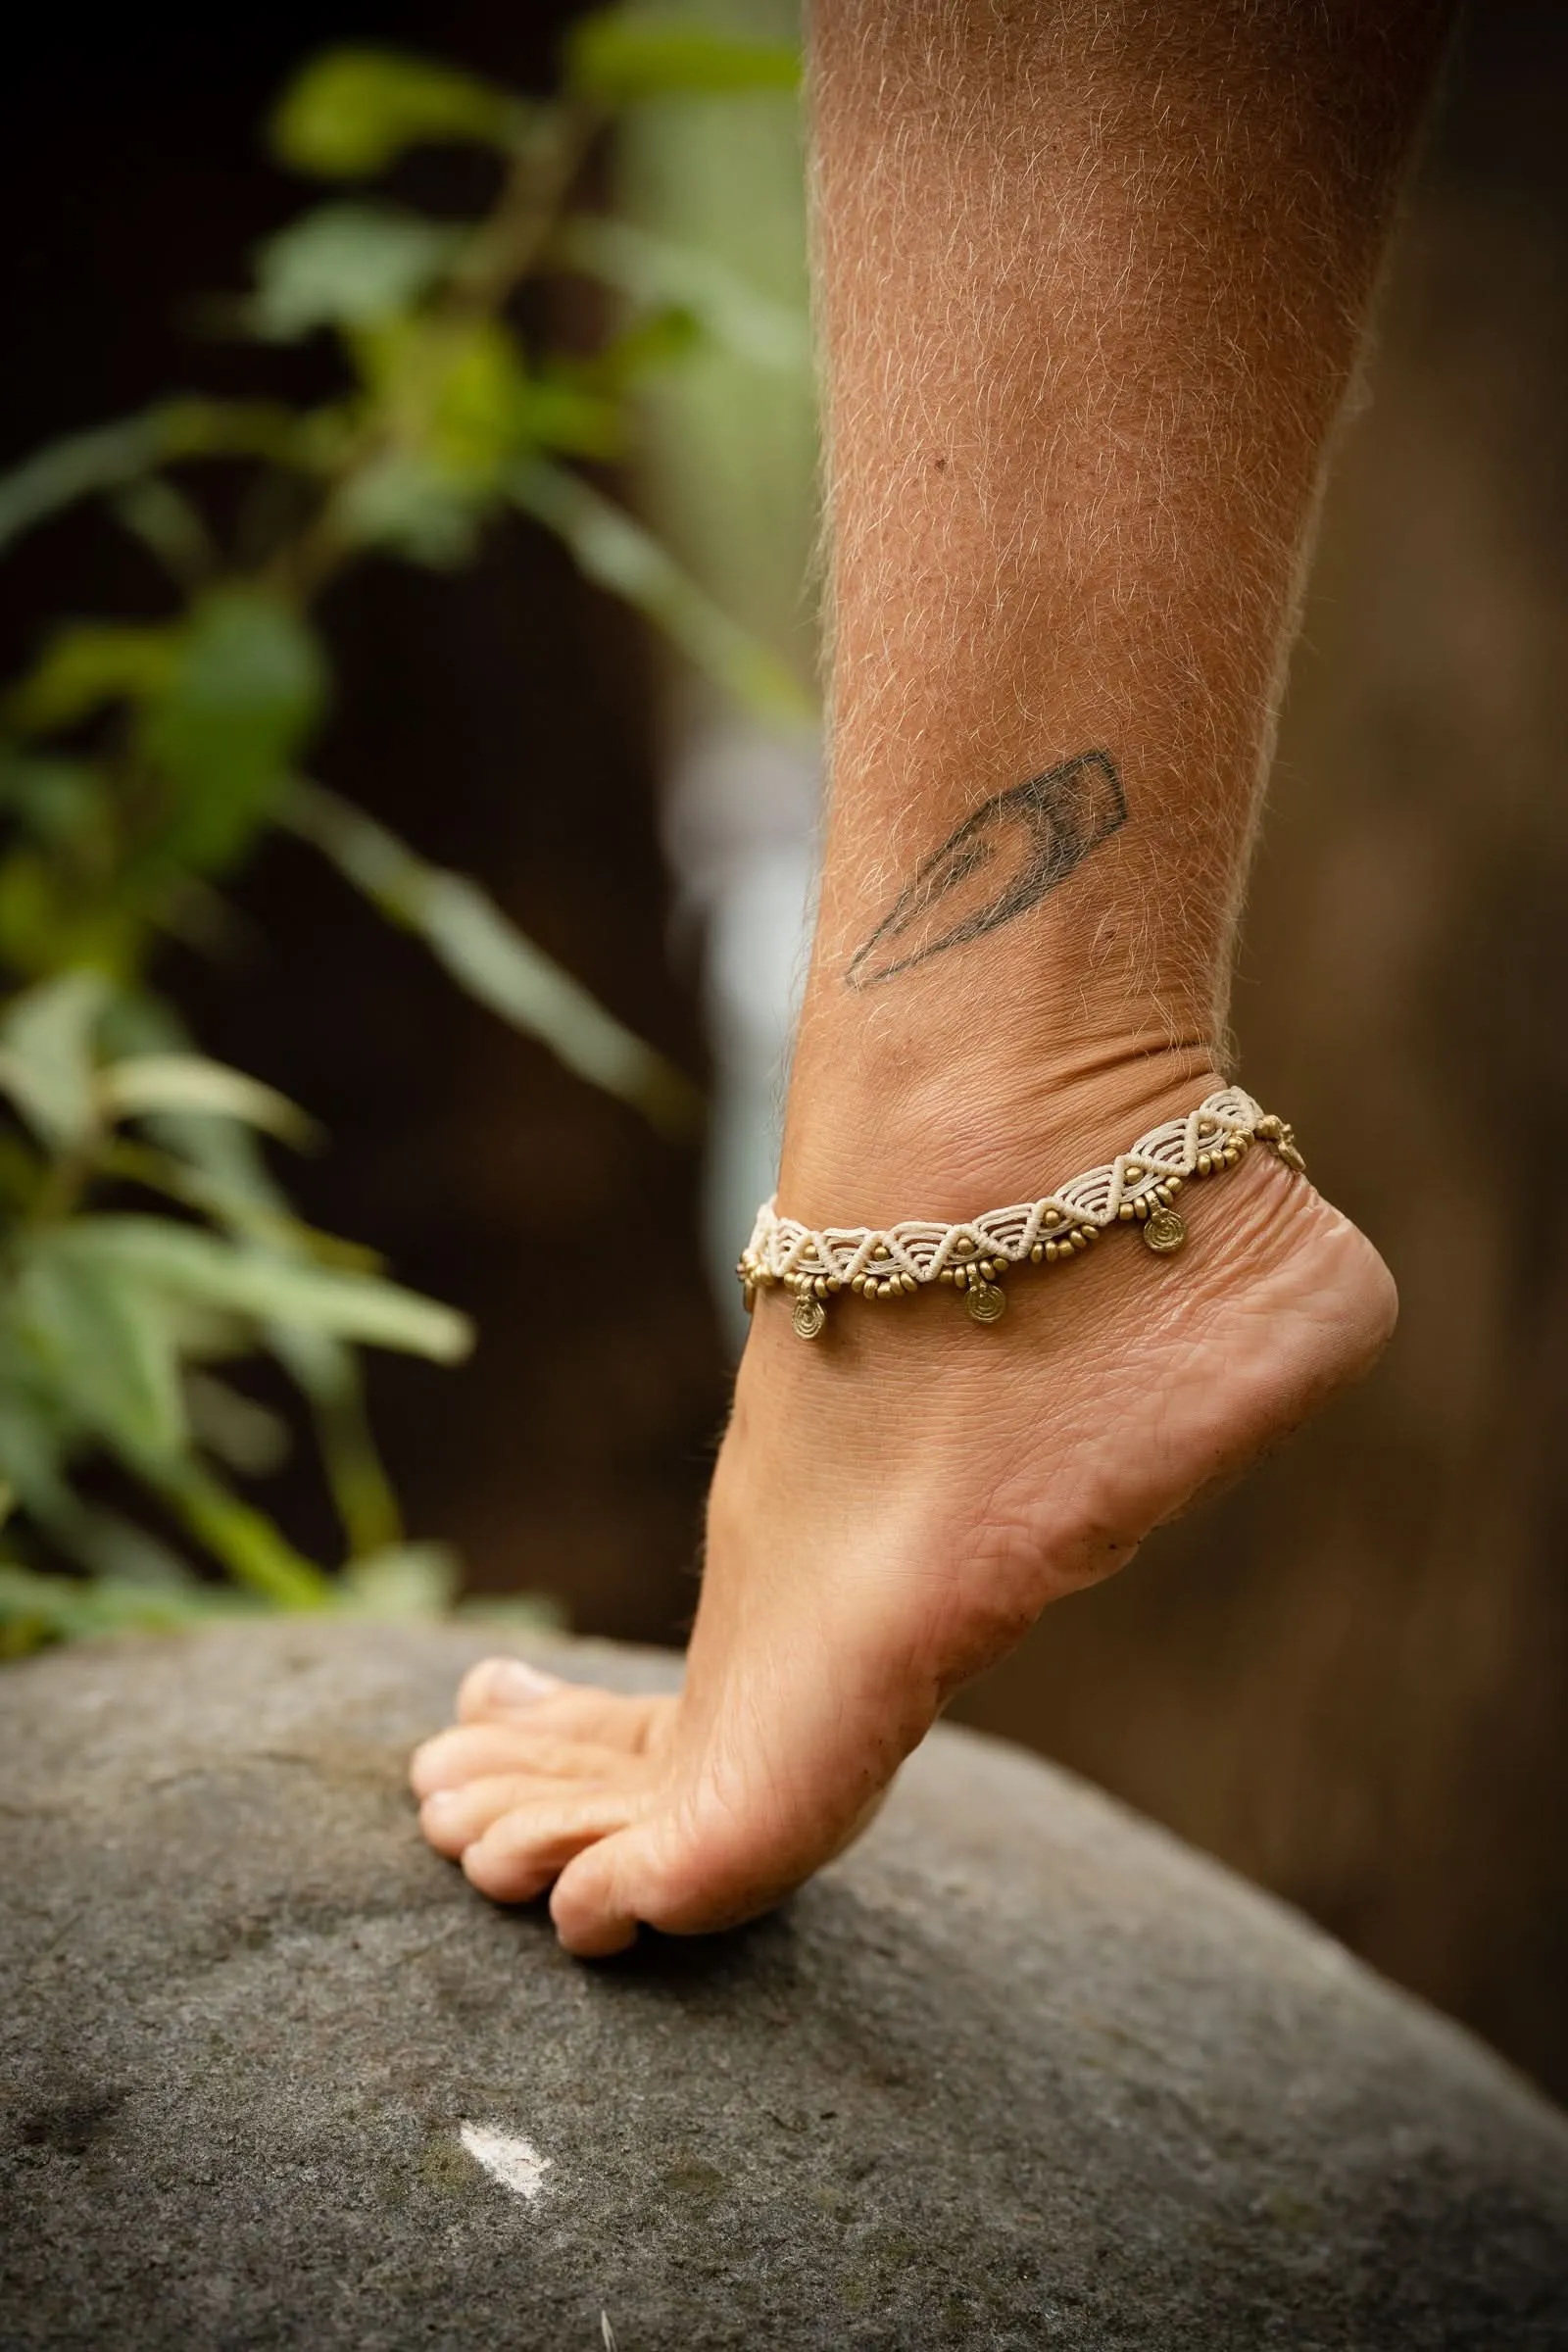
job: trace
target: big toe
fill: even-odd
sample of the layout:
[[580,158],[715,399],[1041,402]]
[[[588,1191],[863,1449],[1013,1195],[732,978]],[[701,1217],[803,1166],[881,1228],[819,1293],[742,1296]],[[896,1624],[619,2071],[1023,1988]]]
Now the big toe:
[[551,1899],[551,1914],[564,1948],[582,1957],[602,1956],[628,1947],[643,1923],[669,1935],[700,1935],[737,1926],[769,1910],[808,1875],[814,1861],[785,1860],[775,1843],[732,1820],[700,1831],[682,1807],[661,1812],[586,1848],[562,1872]]

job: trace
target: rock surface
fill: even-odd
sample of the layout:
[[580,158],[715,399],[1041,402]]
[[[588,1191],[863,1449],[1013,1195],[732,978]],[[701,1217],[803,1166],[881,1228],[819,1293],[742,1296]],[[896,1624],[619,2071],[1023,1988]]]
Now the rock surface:
[[[492,1910],[420,1844],[401,1776],[406,1746],[443,1719],[458,1672],[491,1642],[476,1632],[291,1624],[49,1655],[0,1678],[0,1828],[6,1850],[0,1959],[0,2340],[8,2347],[363,2352],[706,2352],[710,2348],[1150,2347],[1154,2352],[1370,2352],[1568,2346],[1568,2124],[1474,2043],[1383,1984],[1298,1920],[1090,1791],[1019,1753],[946,1730],[915,1759],[870,1837],[771,1922],[704,1945],[650,1940],[625,1961],[588,1968],[562,1955],[541,1910]],[[648,1688],[672,1670],[650,1654],[576,1648],[564,1669]]]

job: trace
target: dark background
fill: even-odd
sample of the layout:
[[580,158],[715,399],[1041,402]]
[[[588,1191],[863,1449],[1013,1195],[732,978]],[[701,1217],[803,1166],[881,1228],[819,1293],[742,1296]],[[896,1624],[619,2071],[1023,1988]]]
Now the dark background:
[[[1236,1014],[1246,1082],[1296,1119],[1320,1183],[1378,1239],[1400,1280],[1405,1317],[1383,1370],[1221,1503],[1154,1540],[1131,1574],[1053,1614],[960,1712],[1076,1766],[1308,1909],[1378,1965],[1462,2017],[1554,2088],[1568,2088],[1565,1620],[1568,1409],[1568,444],[1563,400],[1568,272],[1568,12],[1508,1],[1473,13],[1449,69],[1392,270],[1364,413],[1349,430],[1333,484],[1244,949]],[[551,1591],[583,1630],[671,1640],[690,1616],[700,1498],[725,1397],[724,1358],[691,1244],[649,1280],[531,1270],[586,1215],[647,1200],[672,1233],[694,1236],[697,1164],[469,1005],[296,850],[274,847],[239,894],[248,923],[226,960],[176,974],[207,1049],[273,1080],[327,1122],[335,1145],[297,1187],[309,1215],[384,1248],[405,1279],[479,1312],[484,1342],[461,1374],[377,1364],[376,1420],[418,1532],[455,1539],[480,1591]],[[293,64],[326,39],[398,42],[520,82],[545,81],[563,8],[296,5],[226,22],[157,6],[98,19],[34,12],[8,30],[0,101],[0,462],[184,384],[257,383],[255,357],[190,345],[192,297],[237,284],[243,253],[300,201],[260,153],[257,122]],[[341,710],[318,767],[436,858],[480,873],[532,933],[690,1069],[703,1067],[692,974],[672,971],[655,816],[659,752],[652,658],[637,629],[520,525],[457,582],[386,565],[354,577],[328,603]],[[151,572],[102,533],[63,524],[0,568],[0,662],[14,671],[47,616],[156,608]],[[328,1548],[322,1506],[302,1481],[282,1505],[301,1542]]]

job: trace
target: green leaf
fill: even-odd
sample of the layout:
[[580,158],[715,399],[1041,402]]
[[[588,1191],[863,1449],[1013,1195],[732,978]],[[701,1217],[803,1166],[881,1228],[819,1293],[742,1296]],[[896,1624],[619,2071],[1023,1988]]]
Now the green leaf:
[[[239,1124],[163,1112],[148,1121],[164,1152],[120,1140],[107,1154],[112,1170],[127,1152],[137,1156],[136,1181],[158,1183],[191,1205],[267,1243],[276,1255],[374,1271],[374,1252],[303,1225],[293,1217],[249,1130]],[[368,1417],[359,1361],[351,1346],[318,1328],[270,1324],[264,1342],[308,1400],[326,1476],[352,1553],[366,1553],[397,1542],[401,1530],[397,1499],[378,1456]],[[128,990],[116,997],[105,1024],[109,1045],[118,1052],[182,1051],[188,1039],[175,1014],[158,999]]]
[[317,642],[300,618],[283,603],[258,590],[226,587],[201,601],[184,635],[172,678],[147,719],[145,745],[178,788],[178,804],[161,844],[164,857],[199,870],[220,870],[233,863],[266,819],[295,755],[311,732],[325,701],[326,672]]
[[47,1525],[80,1510],[64,1479],[65,1467],[75,1434],[34,1359],[32,1351],[6,1316],[0,1316],[0,1475],[14,1495],[16,1506]]
[[612,107],[653,99],[795,91],[800,83],[800,58],[794,47],[734,38],[692,19],[615,8],[580,20],[569,31],[564,46],[565,86],[571,96]]
[[191,1590],[197,1582],[190,1562],[156,1536],[117,1511],[78,1504],[66,1522],[56,1517],[48,1527],[50,1538],[95,1577],[166,1592]]
[[657,236],[634,224],[598,216],[579,216],[564,224],[552,244],[552,256],[564,268],[595,278],[641,307],[678,310],[696,320],[706,338],[759,367],[798,374],[809,368],[810,339],[805,312],[760,294],[717,257]]
[[497,485],[503,466],[516,456],[528,437],[528,386],[520,352],[503,326],[485,319],[446,346],[429,411],[430,447],[438,463],[458,476],[489,489]]
[[177,1377],[177,1349],[173,1328],[160,1301],[133,1271],[60,1249],[43,1238],[28,1248],[17,1272],[9,1308],[12,1331],[33,1359],[71,1418],[134,1462],[173,1455],[184,1442],[185,1423]]
[[130,483],[113,498],[113,511],[119,523],[145,548],[172,580],[189,591],[211,575],[217,566],[217,551],[202,515],[194,503],[163,475],[154,475]]
[[348,1606],[357,1614],[401,1620],[425,1620],[443,1615],[453,1603],[462,1573],[456,1554],[446,1545],[428,1543],[392,1545],[351,1563],[343,1574]]
[[471,1326],[457,1311],[375,1277],[291,1262],[256,1249],[237,1247],[218,1237],[160,1218],[127,1214],[84,1216],[41,1236],[33,1247],[144,1286],[148,1291],[261,1323],[297,1324],[366,1344],[378,1345],[445,1362],[459,1361],[471,1347]]
[[12,1562],[0,1562],[0,1656],[17,1657],[46,1642],[130,1632],[168,1632],[221,1616],[232,1616],[246,1604],[234,1594],[214,1587],[159,1587],[127,1579],[40,1573]]
[[488,318],[455,326],[447,320],[397,317],[355,331],[352,341],[356,360],[370,391],[388,412],[404,447],[415,448],[444,475],[466,489],[494,491],[506,463],[515,458],[528,442],[528,381],[521,352],[505,327]]
[[283,95],[270,125],[270,144],[279,161],[304,173],[326,178],[355,178],[380,173],[411,146],[424,143],[467,142],[506,147],[515,138],[524,110],[507,93],[475,77],[391,50],[344,46],[327,52],[307,65]]
[[315,419],[270,404],[221,402],[188,396],[168,402],[143,415],[99,427],[44,447],[0,479],[0,549],[81,499],[118,491],[175,462],[237,456],[260,458],[278,465],[316,467]]
[[196,1054],[148,1054],[125,1057],[103,1068],[96,1083],[101,1110],[112,1120],[172,1110],[233,1118],[298,1146],[309,1145],[319,1133],[307,1115],[278,1092],[246,1074]]
[[219,1558],[242,1587],[277,1607],[317,1611],[333,1605],[334,1581],[295,1550],[262,1513],[235,1498],[220,1483],[195,1467],[184,1463],[172,1465],[159,1490],[194,1535]]
[[0,749],[0,808],[15,815],[29,834],[53,852],[69,847],[103,826],[108,803],[108,781],[100,770],[80,761],[49,757],[26,757]]
[[281,1417],[205,1370],[186,1368],[183,1387],[187,1417],[193,1440],[227,1468],[247,1478],[265,1477],[278,1469],[290,1453],[290,1434]]
[[397,1544],[401,1536],[401,1519],[397,1499],[375,1446],[366,1405],[359,1360],[351,1348],[321,1331],[273,1328],[268,1336],[271,1351],[309,1401],[325,1475],[352,1556],[362,1556]]
[[38,984],[12,1000],[0,1017],[0,1086],[41,1141],[54,1150],[67,1150],[87,1140],[97,1124],[94,1036],[109,996],[108,982],[97,972],[77,971]]
[[[220,1219],[240,1218],[246,1206],[292,1226],[287,1199],[272,1176],[251,1131],[237,1123],[179,1112],[149,1114],[147,1128],[153,1141],[213,1188],[213,1198],[191,1202]],[[121,989],[110,1002],[103,1024],[103,1042],[112,1059],[158,1053],[179,1054],[195,1051],[187,1028],[168,1003],[143,989]],[[273,1237],[280,1251],[311,1255],[313,1250],[299,1238],[307,1229],[300,1227],[295,1235]],[[113,1148],[120,1152],[137,1148],[121,1141]]]
[[266,243],[256,255],[257,291],[245,314],[252,332],[269,341],[292,341],[322,327],[366,324],[407,310],[430,289],[466,242],[466,232],[388,205],[348,203],[323,207],[295,222]]
[[488,897],[468,878],[429,865],[369,817],[318,787],[297,786],[284,808],[284,822],[318,849],[390,917],[417,933],[464,989],[518,1029],[546,1044],[569,1069],[643,1110],[657,1126],[677,1134],[691,1131],[700,1102],[691,1082],[604,1009],[585,988],[517,930]]
[[53,634],[29,676],[6,698],[6,717],[24,734],[43,733],[76,725],[111,702],[145,702],[167,688],[176,661],[177,637],[172,629],[148,626],[77,623],[65,625]]
[[[539,447],[602,462],[624,454],[626,435],[624,411],[620,401],[606,396],[598,366],[579,382],[564,373],[536,375],[524,384],[518,413],[523,438]],[[605,381],[612,375],[612,363],[604,369]]]
[[[259,1197],[248,1184],[217,1177],[173,1152],[120,1136],[105,1142],[97,1161],[102,1176],[137,1185],[197,1211],[237,1236],[263,1243],[278,1254],[360,1272],[378,1272],[383,1262],[374,1250],[308,1225],[272,1202],[273,1195]],[[185,1114],[148,1112],[150,1127],[186,1130]],[[206,1117],[198,1112],[193,1125],[206,1126]]]
[[706,674],[758,717],[774,723],[808,724],[812,709],[789,670],[768,650],[713,604],[650,532],[576,475],[540,459],[516,470],[508,484],[515,504],[562,539],[586,576],[643,612]]
[[472,558],[482,516],[482,501],[470,484],[461,482],[425,455],[394,449],[355,473],[345,485],[333,507],[334,524],[341,538],[357,547],[381,550],[438,569],[455,568]]

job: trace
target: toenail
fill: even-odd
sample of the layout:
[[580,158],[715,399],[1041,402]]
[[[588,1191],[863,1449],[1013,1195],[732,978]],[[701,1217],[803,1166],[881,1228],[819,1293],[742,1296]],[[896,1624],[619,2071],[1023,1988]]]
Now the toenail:
[[531,1705],[561,1687],[559,1679],[549,1675],[519,1659],[504,1659],[493,1662],[488,1674],[486,1695],[496,1702],[513,1705]]

